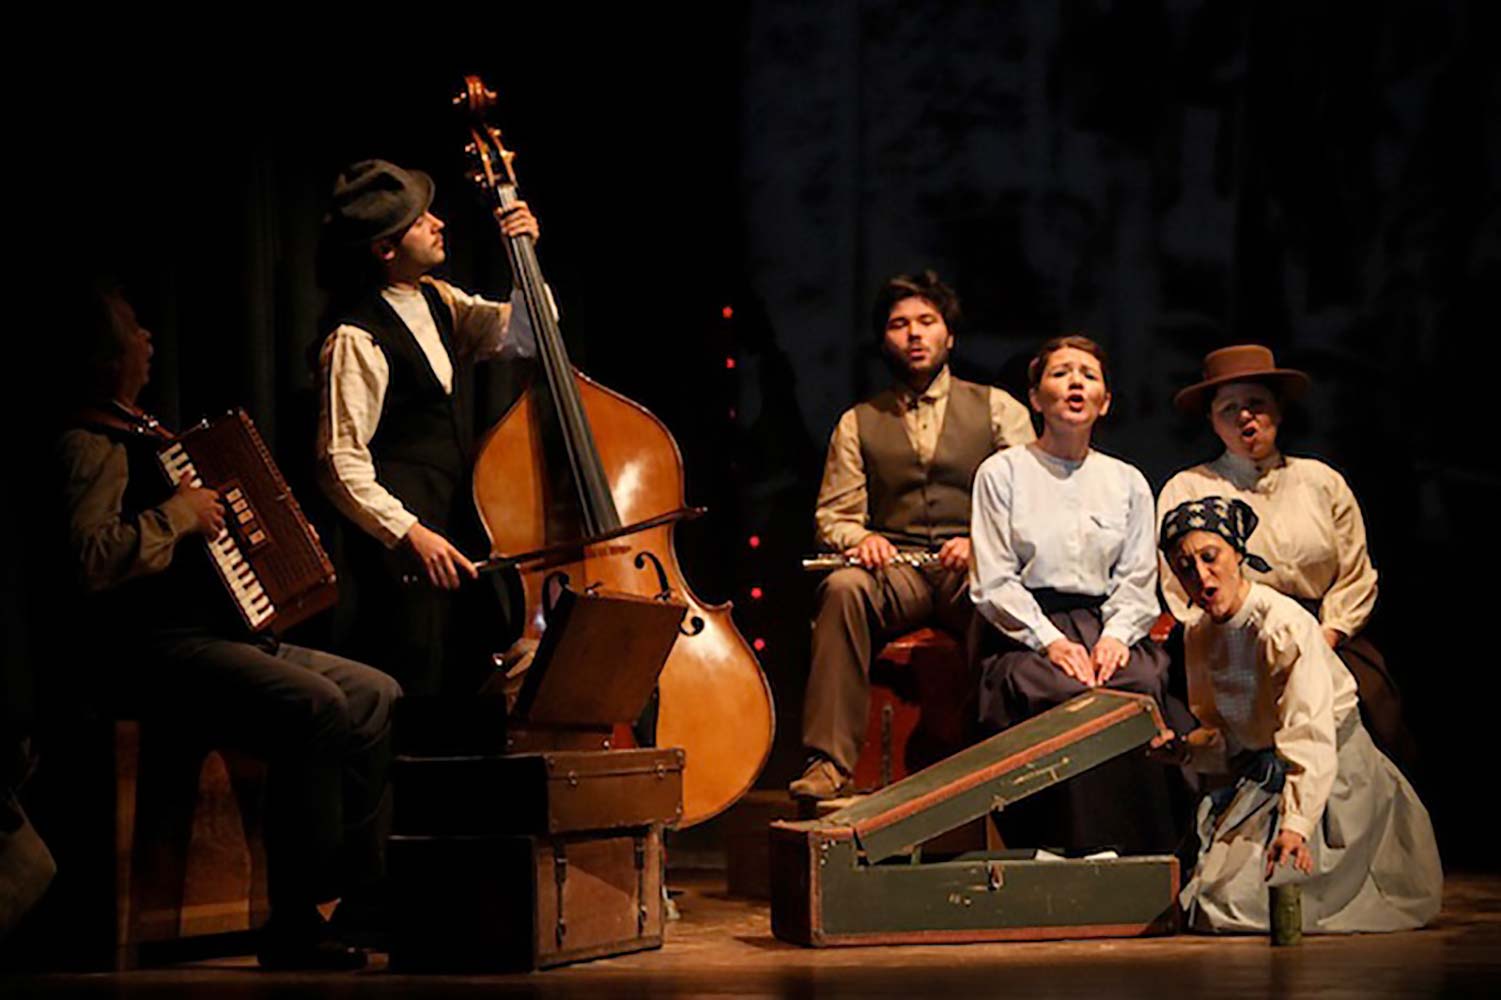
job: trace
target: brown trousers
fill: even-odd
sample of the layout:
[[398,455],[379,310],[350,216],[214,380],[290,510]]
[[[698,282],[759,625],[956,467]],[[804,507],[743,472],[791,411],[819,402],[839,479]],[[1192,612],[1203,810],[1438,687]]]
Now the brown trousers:
[[822,582],[817,593],[813,620],[811,667],[803,708],[803,744],[810,751],[823,754],[850,774],[859,756],[869,709],[871,660],[880,645],[904,633],[923,627],[937,627],[951,632],[968,645],[973,610],[967,592],[967,574],[947,570],[936,564],[920,568],[897,563],[875,573],[858,567],[835,570]]

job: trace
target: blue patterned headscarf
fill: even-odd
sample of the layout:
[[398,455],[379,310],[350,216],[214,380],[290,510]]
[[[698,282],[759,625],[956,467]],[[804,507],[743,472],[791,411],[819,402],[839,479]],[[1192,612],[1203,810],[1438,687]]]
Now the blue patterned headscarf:
[[1264,559],[1247,551],[1246,545],[1259,520],[1253,509],[1242,500],[1211,496],[1181,503],[1164,516],[1161,527],[1159,546],[1164,552],[1170,552],[1173,545],[1180,537],[1192,531],[1206,531],[1219,535],[1232,545],[1244,558],[1247,565],[1260,572],[1270,572],[1271,567]]

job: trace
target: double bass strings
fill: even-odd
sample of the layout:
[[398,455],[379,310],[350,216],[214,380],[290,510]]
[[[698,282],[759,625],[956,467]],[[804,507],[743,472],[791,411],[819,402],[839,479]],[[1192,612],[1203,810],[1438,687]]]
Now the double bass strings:
[[[571,367],[564,348],[531,237],[525,235],[507,238],[506,243],[513,274],[523,293],[555,411],[558,415],[567,456],[579,497],[587,535],[595,535],[618,526],[618,516],[608,490],[601,482],[602,472],[591,458],[596,454],[595,444],[577,396],[562,389],[572,377]],[[502,209],[512,208],[519,199],[513,182],[496,186],[495,195]]]

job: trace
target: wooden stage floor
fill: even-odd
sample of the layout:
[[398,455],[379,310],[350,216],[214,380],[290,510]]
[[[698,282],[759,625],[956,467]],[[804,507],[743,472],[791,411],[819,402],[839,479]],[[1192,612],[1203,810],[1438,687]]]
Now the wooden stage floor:
[[304,996],[358,997],[499,995],[572,996],[950,996],[1140,997],[1155,1000],[1179,996],[1352,998],[1501,995],[1501,875],[1450,876],[1441,920],[1428,930],[1400,934],[1311,938],[1296,948],[1272,949],[1264,938],[1210,938],[1194,936],[1133,940],[811,950],[783,944],[771,937],[766,904],[728,897],[713,874],[675,877],[683,919],[670,927],[665,949],[528,975],[431,977],[398,976],[378,967],[355,974],[261,973],[249,958],[228,959],[113,975],[58,975],[0,979],[0,996],[72,995],[261,997]]

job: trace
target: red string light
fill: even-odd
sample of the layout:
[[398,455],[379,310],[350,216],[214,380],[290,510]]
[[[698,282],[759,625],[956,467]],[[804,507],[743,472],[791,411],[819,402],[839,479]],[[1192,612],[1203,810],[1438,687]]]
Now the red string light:
[[758,586],[751,588],[749,592],[750,597],[754,600],[759,600],[764,596],[762,588]]
[[752,644],[754,649],[758,652],[764,651],[766,647],[766,643],[764,639],[757,637]]
[[748,545],[754,549],[759,547],[761,543],[761,538],[757,535],[753,535],[748,538]]
[[727,305],[722,308],[722,317],[727,320],[732,318],[734,312],[732,306]]
[[727,356],[725,360],[725,368],[728,370],[732,370],[736,368],[736,359],[732,356]]

